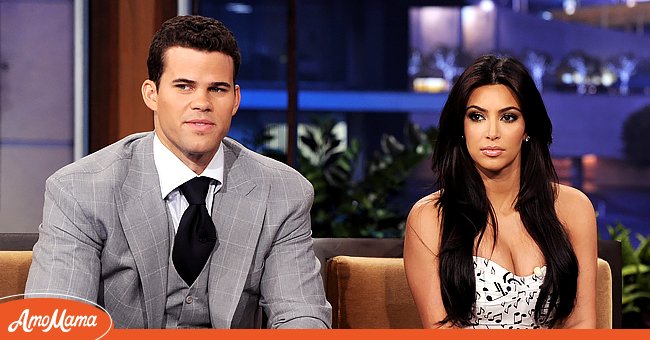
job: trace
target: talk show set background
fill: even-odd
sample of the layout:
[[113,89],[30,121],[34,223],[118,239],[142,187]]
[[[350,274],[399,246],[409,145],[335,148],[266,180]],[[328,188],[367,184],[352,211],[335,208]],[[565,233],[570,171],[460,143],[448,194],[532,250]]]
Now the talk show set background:
[[[227,253],[226,258],[253,264],[250,272],[241,271],[244,293],[259,299],[255,292],[272,293],[254,281],[273,263],[300,277],[293,288],[309,281],[304,297],[315,319],[291,328],[382,329],[417,329],[432,325],[421,322],[438,307],[423,312],[423,290],[417,290],[414,249],[425,252],[438,237],[412,226],[427,198],[439,199],[436,193],[442,187],[469,188],[475,179],[470,172],[454,187],[440,164],[457,145],[473,146],[472,124],[491,120],[485,101],[476,100],[479,110],[461,114],[467,120],[452,128],[454,87],[482,56],[510,57],[530,76],[530,84],[511,86],[510,92],[490,92],[490,99],[505,93],[515,102],[497,124],[513,131],[517,119],[533,122],[529,112],[515,106],[537,103],[536,92],[553,127],[546,145],[529,125],[518,143],[527,158],[542,145],[549,153],[547,169],[555,169],[562,199],[573,207],[551,208],[558,216],[543,220],[551,224],[592,209],[595,232],[573,232],[552,238],[554,247],[541,248],[542,257],[581,268],[595,287],[595,329],[650,329],[650,2],[645,0],[0,0],[0,305],[22,299],[44,219],[46,180],[58,170],[119,141],[125,145],[153,143],[154,134],[133,135],[154,130],[153,112],[163,109],[144,101],[152,37],[167,20],[177,16],[198,15],[220,21],[234,36],[242,59],[233,86],[225,85],[237,98],[227,137],[221,142],[227,170],[230,162],[243,162],[247,170],[236,177],[243,181],[231,189],[228,176],[211,182],[211,190],[244,190],[242,197],[265,194],[245,179],[259,164],[281,174],[280,177],[259,170],[261,181],[272,188],[266,208],[274,211],[262,221],[261,241],[269,237],[268,256],[284,222],[308,219],[281,241],[294,237],[305,242],[307,260],[264,262],[261,253]],[[232,301],[233,310],[223,320],[240,320],[243,328],[273,328],[284,321],[269,320],[261,301]],[[526,284],[545,277],[577,277],[544,266],[510,270],[486,259],[486,271],[503,270]],[[468,327],[463,301],[448,298],[460,290],[434,295],[446,304],[447,325]],[[454,224],[454,215],[477,221],[444,195],[445,226]],[[229,220],[246,220],[240,212],[258,209],[245,201],[227,204]],[[179,272],[178,287],[201,281],[201,265],[190,280]],[[358,336],[422,336],[422,333],[358,333]],[[105,338],[149,334],[110,329]],[[443,244],[447,260],[471,266]],[[216,317],[204,315],[209,328],[232,328],[236,321],[216,327]],[[575,247],[575,235],[592,239],[591,246]],[[483,223],[503,218],[496,206]],[[548,255],[545,251],[573,249],[572,255]],[[503,150],[491,145],[482,154],[496,155]],[[227,243],[243,249],[250,246],[243,235],[240,243]],[[328,336],[327,332],[302,331],[310,337]],[[487,315],[485,318],[498,324],[505,315]],[[461,274],[442,276],[433,282],[444,283]],[[597,264],[584,267],[581,258],[597,259]],[[493,163],[468,163],[487,171]],[[572,294],[582,294],[580,277]],[[153,81],[149,85],[157,91],[165,85]],[[488,227],[482,240],[493,241]],[[465,154],[469,162],[476,157],[470,149]],[[453,333],[457,337],[476,336],[475,333]],[[448,242],[467,239],[440,236]],[[558,322],[581,324],[569,317]],[[537,183],[522,175],[521,183]],[[511,89],[526,89],[525,97]],[[177,305],[191,304],[184,296]],[[474,269],[483,256],[474,256]],[[133,149],[135,155],[150,149]]]

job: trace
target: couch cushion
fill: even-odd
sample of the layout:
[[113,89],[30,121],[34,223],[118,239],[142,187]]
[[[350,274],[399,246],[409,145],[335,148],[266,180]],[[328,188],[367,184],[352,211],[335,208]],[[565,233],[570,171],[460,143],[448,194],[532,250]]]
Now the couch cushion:
[[333,308],[333,328],[422,328],[421,323],[411,294],[407,283],[403,265],[403,258],[381,258],[338,256],[328,260],[327,297]]
[[599,258],[598,261],[596,290],[596,314],[597,318],[596,323],[598,329],[612,329],[612,273],[608,262]]
[[[17,294],[23,294],[32,258],[32,251],[0,251],[0,272],[3,273],[0,277],[0,297],[4,297]],[[5,302],[11,299],[2,299],[0,302]]]

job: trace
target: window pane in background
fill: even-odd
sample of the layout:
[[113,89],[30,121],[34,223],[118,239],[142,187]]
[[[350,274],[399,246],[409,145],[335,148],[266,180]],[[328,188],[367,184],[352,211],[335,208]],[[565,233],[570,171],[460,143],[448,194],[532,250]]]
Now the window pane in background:
[[73,115],[73,0],[46,0],[38,1],[0,0],[0,232],[36,232],[42,218],[43,195],[45,179],[59,168],[72,161]]
[[[367,159],[375,149],[382,131],[399,136],[403,123],[409,119],[425,127],[436,124],[446,91],[433,95],[411,93],[413,85],[409,79],[409,61],[421,43],[466,47],[467,51],[494,49],[522,58],[529,45],[551,49],[554,67],[571,52],[570,48],[579,45],[587,52],[601,54],[603,58],[633,51],[642,59],[648,57],[645,38],[629,31],[627,35],[618,30],[611,31],[562,22],[553,22],[552,26],[564,33],[545,34],[548,23],[537,17],[514,12],[506,6],[498,9],[500,15],[492,15],[494,22],[481,38],[470,39],[462,34],[461,11],[459,7],[437,7],[436,10],[446,15],[445,24],[427,25],[415,14],[429,11],[431,6],[446,6],[435,1],[347,1],[297,0],[297,44],[299,93],[306,98],[320,97],[318,101],[300,100],[299,122],[308,122],[307,111],[324,116],[334,114],[347,122],[349,138],[357,138],[363,143],[362,159]],[[545,76],[546,85],[542,93],[554,124],[554,143],[551,150],[564,183],[580,186],[590,196],[599,215],[600,232],[606,237],[605,225],[621,221],[633,230],[646,234],[650,231],[648,208],[650,201],[649,169],[633,169],[624,159],[619,129],[622,121],[633,112],[645,105],[647,92],[639,82],[644,77],[647,62],[643,59],[637,73],[631,80],[632,94],[626,97],[613,92],[600,91],[594,95],[580,95],[557,86],[557,76],[552,68]],[[271,117],[257,98],[266,89],[284,93],[286,86],[286,49],[287,1],[246,1],[247,10],[237,13],[227,7],[228,1],[202,0],[199,13],[223,20],[234,32],[242,47],[242,107],[250,100],[256,102],[253,108],[245,107],[234,120],[232,134],[235,138],[252,124],[262,124]],[[430,170],[424,165],[414,173],[409,189],[420,190],[430,183]],[[284,124],[284,101],[271,105],[275,113],[272,124]],[[406,207],[420,194],[406,194],[404,198]],[[334,109],[331,104],[347,101],[342,108]],[[399,99],[384,100],[397,92]],[[573,43],[561,44],[560,36]],[[603,35],[616,38],[602,40]],[[424,48],[423,55],[432,52]],[[441,78],[442,72],[432,75]],[[367,110],[356,105],[367,105]],[[597,162],[590,161],[595,154]],[[354,94],[351,101],[347,94]]]
[[[407,90],[407,75],[403,72],[408,58],[407,19],[407,5],[393,1],[302,0],[297,2],[297,39],[298,75],[300,90],[307,90]],[[237,3],[226,1],[204,0],[199,2],[199,14],[217,18],[234,32],[242,51],[242,66],[238,81],[244,86],[252,88],[281,89],[286,88],[287,2],[282,0],[254,0]]]

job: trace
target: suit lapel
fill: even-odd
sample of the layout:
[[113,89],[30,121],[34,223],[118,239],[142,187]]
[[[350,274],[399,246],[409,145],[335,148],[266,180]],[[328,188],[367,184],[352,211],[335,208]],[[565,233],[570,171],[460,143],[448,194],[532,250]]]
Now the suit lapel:
[[149,137],[144,139],[139,146],[134,146],[133,155],[128,168],[129,172],[121,189],[116,195],[119,215],[126,239],[136,264],[141,283],[147,317],[146,324],[142,327],[153,328],[163,328],[163,317],[165,306],[169,251],[169,238],[168,219],[165,204],[161,197],[161,191],[158,177],[153,158],[153,132]]
[[244,285],[249,273],[262,227],[269,187],[262,185],[257,185],[246,170],[245,158],[238,158],[241,148],[224,139],[224,182],[222,188],[215,196],[212,215],[217,231],[218,243],[211,259],[208,291],[212,326],[218,328],[231,328],[232,319],[239,302]]

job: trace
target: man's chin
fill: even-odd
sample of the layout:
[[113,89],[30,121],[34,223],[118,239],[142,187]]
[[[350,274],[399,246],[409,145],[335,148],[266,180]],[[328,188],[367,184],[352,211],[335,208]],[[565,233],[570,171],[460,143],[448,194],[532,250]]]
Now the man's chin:
[[197,147],[186,150],[185,154],[194,159],[198,159],[208,157],[208,158],[212,158],[217,151],[219,147],[219,144],[215,145],[214,145],[203,147]]

